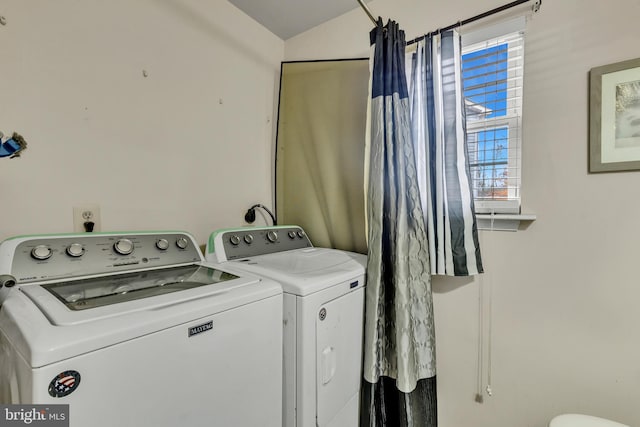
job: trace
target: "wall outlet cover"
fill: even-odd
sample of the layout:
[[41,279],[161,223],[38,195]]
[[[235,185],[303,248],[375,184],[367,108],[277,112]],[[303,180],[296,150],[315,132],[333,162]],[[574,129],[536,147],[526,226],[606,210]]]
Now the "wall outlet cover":
[[99,205],[95,204],[81,204],[73,207],[73,232],[96,232],[101,231],[101,218]]

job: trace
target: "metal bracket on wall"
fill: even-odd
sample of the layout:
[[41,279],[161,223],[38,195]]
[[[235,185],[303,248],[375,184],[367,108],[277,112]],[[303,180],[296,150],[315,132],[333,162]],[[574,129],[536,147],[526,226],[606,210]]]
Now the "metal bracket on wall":
[[533,12],[536,13],[540,10],[542,4],[542,0],[536,0],[532,8]]

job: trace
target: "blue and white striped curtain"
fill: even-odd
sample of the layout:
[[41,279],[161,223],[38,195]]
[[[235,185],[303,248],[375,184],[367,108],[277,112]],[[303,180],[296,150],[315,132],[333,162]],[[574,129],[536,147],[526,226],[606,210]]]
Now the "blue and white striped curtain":
[[415,156],[411,135],[409,98],[405,70],[405,36],[394,21],[383,27],[380,21],[371,34],[373,49],[371,60],[371,95],[368,114],[368,178],[366,186],[368,237],[368,252],[364,344],[364,380],[361,398],[361,426],[433,427],[437,425],[435,365],[435,337],[428,244],[417,174]]
[[391,20],[384,28],[381,21],[371,33],[372,51],[366,163],[366,196],[368,248],[367,282],[365,311],[364,378],[361,400],[361,426],[421,426],[433,427],[437,425],[435,342],[431,274],[470,275],[482,272],[465,136],[465,117],[460,68],[460,38],[454,31],[430,37],[418,44],[416,53],[411,57],[409,85],[407,80],[404,32]]
[[465,106],[461,80],[461,43],[459,34],[453,30],[441,34],[429,36],[418,43],[417,50],[411,57],[410,89],[412,134],[418,167],[418,177],[427,231],[432,274],[462,276],[478,274],[483,272],[477,228],[466,140]]

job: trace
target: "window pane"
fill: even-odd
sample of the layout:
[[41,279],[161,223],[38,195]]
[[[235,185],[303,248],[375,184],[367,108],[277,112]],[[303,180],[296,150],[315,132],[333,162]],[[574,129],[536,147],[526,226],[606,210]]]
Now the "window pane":
[[483,40],[478,38],[474,44],[467,44],[462,55],[462,69],[467,131],[467,137],[474,194],[477,212],[499,212],[512,213],[519,210],[520,190],[520,168],[521,108],[523,53],[523,32],[517,32]]
[[509,195],[509,161],[508,146],[509,130],[507,126],[468,133],[469,157],[474,190],[474,198],[479,199],[507,199]]
[[467,141],[471,164],[472,184],[476,202],[476,213],[517,213],[520,209],[521,141],[524,52],[524,33],[525,21],[523,17],[512,21],[507,21],[463,35],[462,70],[463,80],[462,84],[465,100]]
[[499,45],[477,50],[463,55],[462,62],[463,87],[466,100],[467,120],[479,120],[506,115],[507,99],[508,57],[508,42]]

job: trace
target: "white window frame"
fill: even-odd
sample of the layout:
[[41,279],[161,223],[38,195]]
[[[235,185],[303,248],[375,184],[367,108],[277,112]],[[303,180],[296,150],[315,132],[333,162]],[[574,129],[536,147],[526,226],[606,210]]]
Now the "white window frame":
[[523,16],[515,19],[490,26],[462,35],[462,55],[507,42],[514,33],[520,33],[522,42],[517,47],[510,44],[508,48],[507,93],[507,107],[506,115],[482,120],[467,120],[467,134],[491,129],[507,127],[509,135],[508,146],[507,167],[509,171],[509,180],[515,182],[515,186],[509,186],[507,199],[491,200],[475,198],[474,202],[477,213],[500,214],[519,214],[521,206],[522,124],[523,59],[524,52],[515,53],[517,49],[524,49],[524,32],[525,20]]

